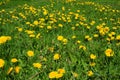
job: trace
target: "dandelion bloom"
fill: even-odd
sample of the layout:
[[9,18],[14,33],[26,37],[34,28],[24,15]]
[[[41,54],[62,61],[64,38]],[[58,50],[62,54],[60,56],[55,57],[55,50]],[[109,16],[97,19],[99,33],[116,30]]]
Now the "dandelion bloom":
[[76,43],[79,44],[82,42],[79,40],[77,40]]
[[62,41],[64,39],[63,36],[59,36],[58,35],[57,40]]
[[56,78],[56,75],[59,73],[57,71],[53,71],[49,73],[49,78]]
[[30,35],[28,36],[32,38],[36,36],[34,34],[30,34]]
[[14,67],[10,67],[7,72],[7,74],[10,74],[12,72],[13,68]]
[[9,36],[1,36],[0,39],[0,44],[4,43],[9,40],[11,40],[11,37]]
[[62,24],[58,24],[59,27],[63,27],[63,25]]
[[95,39],[96,38],[100,36],[98,34],[94,34]]
[[35,32],[32,30],[26,30],[24,31],[28,34],[33,34]]
[[106,56],[109,57],[113,56],[114,55],[114,51],[113,53],[112,49],[107,49],[105,52]]
[[51,26],[47,26],[47,29],[52,29],[52,27]]
[[12,58],[11,61],[13,63],[17,62],[18,60],[16,58]]
[[72,35],[72,39],[75,39],[76,38],[75,34],[73,37]]
[[91,71],[89,71],[87,72],[88,76],[93,76],[94,73]]
[[45,9],[43,12],[43,15],[47,15],[48,13],[47,9],[46,11]]
[[67,44],[68,40],[65,38],[61,41],[63,41],[63,44]]
[[61,73],[57,73],[56,76],[56,78],[60,78],[64,75]]
[[41,66],[41,63],[33,63],[33,66],[37,68],[41,68],[42,64]]
[[91,59],[96,59],[96,55],[92,54],[90,56]]
[[5,62],[3,59],[0,59],[0,68],[2,68],[4,66]]
[[39,38],[41,34],[39,32],[36,36],[37,40]]
[[29,56],[30,57],[34,56],[34,52],[30,50],[27,52],[28,57]]
[[95,66],[97,64],[95,62],[91,62],[90,65],[91,66]]
[[85,38],[86,39],[90,38],[90,36],[88,35],[86,35]]
[[22,32],[23,28],[18,28],[18,31],[21,32]]
[[81,46],[80,44],[79,49],[83,49],[85,52],[86,48],[86,47],[82,45]]
[[33,23],[34,25],[38,25],[40,23],[38,21],[34,21]]
[[120,35],[117,35],[116,38],[116,40],[120,40]]
[[50,79],[55,78],[57,79],[62,77],[65,72],[65,70],[63,69],[58,69],[57,71],[53,71],[49,73],[49,78],[52,78]]
[[60,58],[60,54],[56,53],[54,56],[54,60],[58,60]]
[[22,67],[17,66],[14,68],[16,73],[20,73],[19,72],[21,68]]
[[58,69],[58,73],[63,73],[61,74],[65,73],[65,70],[64,69]]

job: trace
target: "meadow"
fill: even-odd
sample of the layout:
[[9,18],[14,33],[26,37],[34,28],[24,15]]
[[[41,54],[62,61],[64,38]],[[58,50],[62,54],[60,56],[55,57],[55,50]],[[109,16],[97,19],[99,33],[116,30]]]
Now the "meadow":
[[119,80],[120,78],[120,10],[119,5],[120,7],[120,1],[116,0],[58,0],[4,0],[0,0],[0,80]]

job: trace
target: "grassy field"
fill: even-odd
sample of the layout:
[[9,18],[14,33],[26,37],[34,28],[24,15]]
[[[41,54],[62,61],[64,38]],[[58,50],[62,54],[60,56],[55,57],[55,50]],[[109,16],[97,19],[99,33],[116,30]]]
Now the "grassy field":
[[120,10],[119,5],[120,7],[120,1],[116,0],[58,0],[0,0],[0,80],[119,80],[120,78]]

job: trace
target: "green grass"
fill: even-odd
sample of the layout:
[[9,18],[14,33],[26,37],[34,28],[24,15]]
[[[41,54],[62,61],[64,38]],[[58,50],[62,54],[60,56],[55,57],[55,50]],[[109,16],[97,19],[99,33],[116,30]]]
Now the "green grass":
[[[60,80],[119,80],[120,76],[120,49],[120,38],[117,36],[120,36],[120,11],[119,7],[120,3],[118,0],[82,0],[78,0],[71,2],[67,2],[64,0],[22,0],[18,1],[14,0],[11,0],[4,5],[0,5],[0,80],[51,80],[49,77],[49,73],[53,71],[57,71],[59,69],[65,70],[65,73],[60,73],[64,75],[57,79]],[[114,51],[114,55],[109,57],[105,54],[105,50],[112,49],[111,55]],[[34,52],[34,56],[30,57],[26,54],[30,50]],[[4,42],[5,38],[1,38],[1,36],[10,36],[12,40],[7,40]],[[39,63],[42,65],[41,68],[33,66],[33,63]],[[54,57],[57,52],[60,56],[58,60],[54,60]],[[17,74],[15,68],[16,66],[20,66],[20,69]],[[13,63],[10,59],[16,58],[17,62]],[[26,30],[35,31],[29,35]],[[63,38],[60,42],[58,39],[58,36],[62,36]],[[94,61],[95,65],[93,67],[89,64]],[[8,70],[12,67],[13,68],[8,75]],[[92,73],[89,77],[88,71],[92,71],[93,75]],[[91,57],[96,57],[95,59],[90,57],[91,54],[95,54]],[[99,37],[93,37],[96,33]],[[87,39],[84,37],[88,36],[91,38]],[[40,35],[37,39],[36,37],[39,33]],[[2,64],[2,60],[4,60],[5,64]],[[39,23],[34,24],[34,21],[36,21]],[[60,24],[64,25],[61,27],[58,25]],[[77,73],[76,77],[73,73]],[[96,28],[101,27],[100,30]],[[31,24],[25,24],[29,22]],[[19,29],[23,29],[20,32]],[[73,36],[77,36],[74,39]],[[116,33],[114,34],[111,36],[112,33]],[[79,48],[82,46],[84,48]],[[56,78],[52,80],[57,80]],[[80,41],[80,43],[77,42]]]

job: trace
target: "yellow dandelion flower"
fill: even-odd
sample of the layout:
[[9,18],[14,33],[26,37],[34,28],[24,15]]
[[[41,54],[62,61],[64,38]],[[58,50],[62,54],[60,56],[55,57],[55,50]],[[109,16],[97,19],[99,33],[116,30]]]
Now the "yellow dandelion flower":
[[30,30],[26,30],[24,31],[28,34],[33,34],[35,32]]
[[56,53],[55,53],[53,58],[55,59],[53,60],[57,60],[61,57],[60,54]]
[[23,28],[18,28],[18,31],[21,32],[22,32]]
[[105,34],[106,33],[110,30],[109,27],[105,27],[104,30]]
[[7,74],[10,74],[12,72],[13,68],[14,67],[10,67],[7,72]]
[[120,40],[120,35],[117,35],[116,38],[116,40]]
[[32,38],[36,36],[34,34],[30,34],[30,35],[28,36]]
[[39,32],[36,36],[37,40],[39,38],[41,34]]
[[63,27],[63,25],[62,24],[58,24],[59,27]]
[[39,23],[37,20],[33,22],[34,25],[38,25]]
[[57,71],[53,71],[49,73],[49,78],[54,79],[52,78],[56,78],[56,75],[59,73]]
[[91,62],[90,65],[91,66],[95,66],[97,64],[95,62]]
[[98,34],[94,34],[95,39],[96,38],[100,36]]
[[89,24],[92,25],[96,24],[95,23],[95,21],[93,21]]
[[41,68],[42,64],[40,63],[33,63],[33,66],[36,68]]
[[73,37],[72,35],[72,39],[75,39],[76,38],[75,34]]
[[117,34],[115,32],[111,32],[112,36],[113,35]]
[[16,58],[12,58],[11,61],[12,63],[16,63],[18,60]]
[[92,54],[90,54],[90,58],[92,59],[96,59],[96,55]]
[[82,45],[81,46],[80,44],[79,49],[83,49],[85,52],[86,48],[86,47]]
[[80,10],[77,10],[77,12],[80,12]]
[[9,40],[11,40],[11,37],[9,36],[1,36],[0,39],[0,44],[4,43]]
[[113,56],[114,54],[113,50],[111,49],[106,49],[105,52],[106,56],[109,57]]
[[76,43],[79,44],[82,42],[79,40],[77,40]]
[[68,40],[65,38],[62,40],[64,44],[67,44]]
[[29,23],[31,22],[26,22],[27,25],[31,24]]
[[27,55],[30,57],[34,56],[34,52],[30,50],[28,52],[27,50]]
[[112,40],[114,40],[116,38],[112,36],[112,37],[109,38]]
[[89,41],[90,41],[93,39],[91,38],[86,39]]
[[65,7],[62,7],[62,10],[65,11]]
[[65,69],[58,69],[58,71],[57,69],[58,73],[62,73],[61,74],[65,73]]
[[63,40],[63,36],[59,36],[58,35],[57,40],[62,41]]
[[106,40],[110,42],[112,40],[110,38],[106,38]]
[[80,24],[76,23],[75,26],[78,27],[79,25]]
[[22,67],[16,66],[15,68],[15,72],[18,73],[19,73],[19,72],[21,68]]
[[0,68],[2,68],[4,66],[5,62],[3,59],[0,59]]
[[90,36],[88,35],[86,35],[85,38],[86,39],[90,38]]
[[72,30],[75,30],[75,27],[71,27]]
[[61,73],[57,73],[56,76],[57,79],[62,77],[64,75]]
[[51,26],[47,26],[47,29],[52,29],[52,27]]
[[93,76],[93,74],[94,74],[91,70],[87,72],[88,76]]
[[45,9],[43,12],[43,15],[47,15],[48,13],[47,9],[46,11]]

